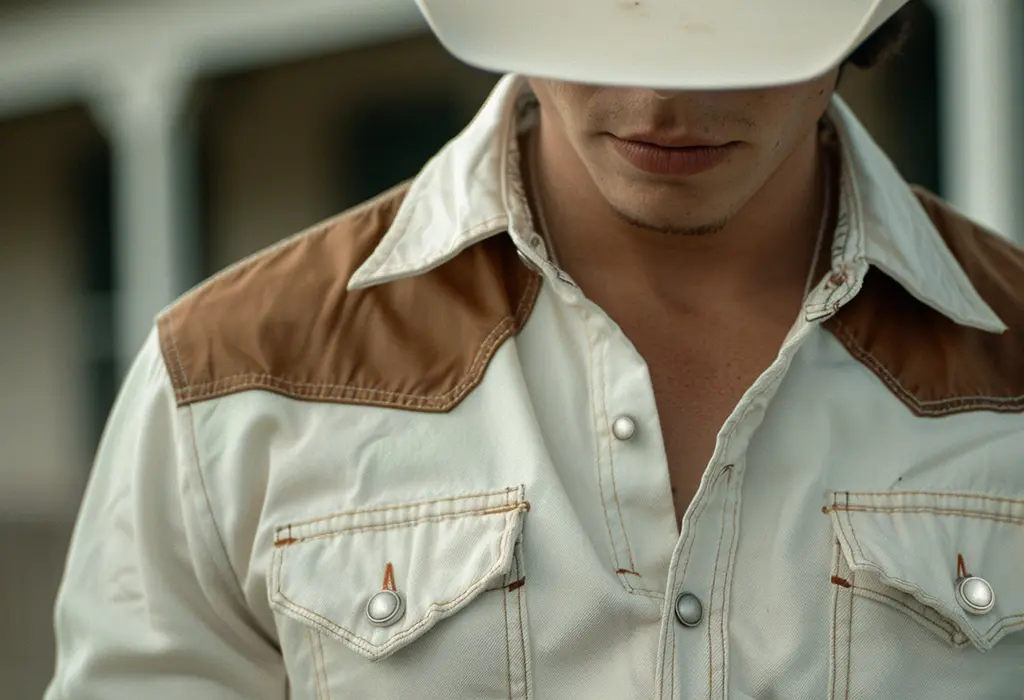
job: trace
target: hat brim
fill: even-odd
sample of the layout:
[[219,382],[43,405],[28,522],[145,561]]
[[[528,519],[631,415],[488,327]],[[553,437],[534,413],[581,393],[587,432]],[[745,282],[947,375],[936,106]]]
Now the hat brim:
[[446,48],[462,61],[485,70],[589,84],[631,86],[677,90],[712,89],[748,89],[805,82],[830,72],[907,0],[471,0],[417,0],[430,26]]

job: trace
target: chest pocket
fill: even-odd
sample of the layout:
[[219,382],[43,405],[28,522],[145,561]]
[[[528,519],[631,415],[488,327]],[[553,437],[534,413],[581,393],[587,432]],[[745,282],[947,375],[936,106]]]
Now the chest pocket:
[[[954,697],[1017,698],[1024,680],[1024,500],[977,494],[935,493],[843,493],[835,493],[829,510],[837,547],[832,580],[835,596],[833,628],[833,697],[879,697],[934,698]],[[969,576],[974,578],[962,587],[959,583]]]
[[521,535],[527,506],[522,486],[494,492],[342,513],[277,528],[268,595],[275,612],[291,621],[291,630],[281,630],[286,662],[308,672],[288,672],[301,698],[301,679],[307,679],[307,697],[416,698],[527,697],[530,682]]

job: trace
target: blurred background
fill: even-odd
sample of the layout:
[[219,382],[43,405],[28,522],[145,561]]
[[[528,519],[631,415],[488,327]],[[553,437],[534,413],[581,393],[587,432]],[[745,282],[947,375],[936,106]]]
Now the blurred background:
[[[53,665],[52,607],[70,533],[98,439],[124,370],[143,341],[155,314],[183,291],[223,267],[409,177],[470,120],[497,78],[451,59],[428,32],[410,0],[0,0],[0,466],[0,687],[4,700],[40,698]],[[909,179],[941,193],[963,210],[1004,235],[1024,237],[1024,8],[1023,0],[917,0],[914,33],[903,55],[881,70],[848,73],[841,91]]]

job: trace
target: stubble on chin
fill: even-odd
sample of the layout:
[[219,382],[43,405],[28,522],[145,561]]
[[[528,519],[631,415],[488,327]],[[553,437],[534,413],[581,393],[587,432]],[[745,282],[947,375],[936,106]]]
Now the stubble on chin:
[[729,219],[712,222],[707,224],[693,225],[674,224],[647,218],[624,211],[617,207],[613,206],[612,211],[622,221],[634,227],[667,235],[695,237],[714,235],[726,228]]

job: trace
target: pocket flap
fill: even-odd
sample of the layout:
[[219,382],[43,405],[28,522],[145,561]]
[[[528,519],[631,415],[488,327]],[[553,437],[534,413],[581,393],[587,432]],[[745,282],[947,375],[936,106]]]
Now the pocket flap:
[[[985,495],[911,492],[867,493],[836,492],[827,508],[844,557],[854,574],[853,588],[877,594],[883,602],[900,602],[892,593],[898,591],[919,604],[904,606],[919,613],[919,621],[948,632],[953,643],[971,641],[980,651],[991,649],[1004,635],[1024,628],[1024,501]],[[958,557],[962,556],[968,574],[985,579],[994,595],[994,607],[984,614],[969,613],[957,600]]]
[[[271,604],[278,611],[338,639],[371,660],[381,659],[420,637],[441,620],[459,611],[483,591],[502,585],[513,564],[513,554],[528,506],[522,486],[495,492],[342,513],[277,528],[269,589]],[[371,597],[385,589],[394,590],[401,598],[405,613],[388,626],[377,626],[368,618],[367,605]]]

